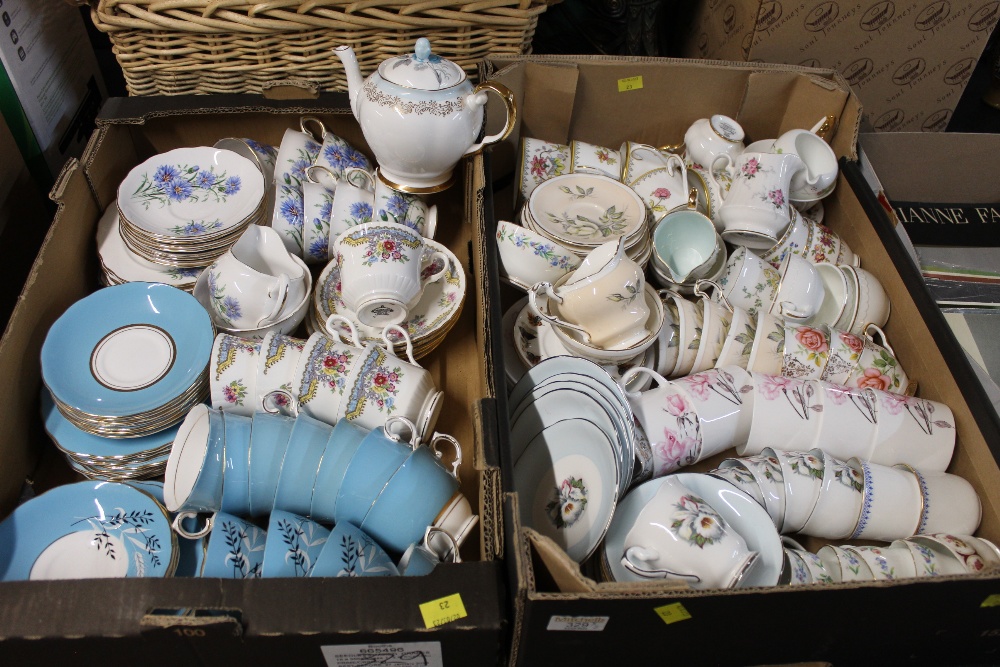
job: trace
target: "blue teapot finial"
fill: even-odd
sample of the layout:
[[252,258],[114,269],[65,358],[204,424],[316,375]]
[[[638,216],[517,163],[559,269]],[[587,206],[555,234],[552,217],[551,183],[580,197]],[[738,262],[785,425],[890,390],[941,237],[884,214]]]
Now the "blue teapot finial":
[[414,51],[415,59],[419,61],[427,61],[431,55],[431,46],[428,39],[421,37],[416,42]]

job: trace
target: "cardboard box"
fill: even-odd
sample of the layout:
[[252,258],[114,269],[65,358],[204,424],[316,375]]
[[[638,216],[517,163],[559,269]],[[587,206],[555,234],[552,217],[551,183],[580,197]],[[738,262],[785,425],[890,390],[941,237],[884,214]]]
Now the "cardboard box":
[[[728,591],[696,591],[666,582],[627,584],[598,582],[590,562],[579,568],[550,540],[519,525],[518,497],[505,473],[506,553],[514,602],[512,663],[522,665],[564,664],[643,664],[647,661],[726,665],[821,661],[846,664],[924,662],[932,663],[995,662],[1000,648],[1000,613],[990,596],[1000,592],[1000,574],[996,570],[975,576],[789,588],[763,588]],[[958,443],[950,471],[970,480],[983,500],[982,536],[1000,539],[1000,472],[993,454],[1000,451],[1000,428],[989,419],[980,394],[937,309],[930,302],[913,267],[853,163],[860,106],[838,72],[776,66],[617,58],[529,57],[520,59],[492,58],[485,63],[486,73],[513,90],[521,111],[518,125],[506,145],[493,151],[494,217],[485,221],[489,227],[513,214],[513,152],[521,135],[563,143],[572,138],[615,148],[628,139],[659,145],[676,144],[692,121],[716,112],[733,116],[744,126],[749,140],[769,138],[794,127],[807,127],[824,114],[834,114],[838,125],[831,141],[845,168],[827,203],[825,221],[847,241],[886,288],[893,303],[886,331],[904,368],[920,385],[919,395],[949,404],[956,416]],[[619,92],[618,81],[641,77],[642,86]],[[734,452],[729,451],[694,468],[703,472]],[[503,442],[501,459],[506,472],[511,471],[508,444]],[[805,545],[815,551],[823,542],[811,539]],[[512,290],[504,295],[507,304],[519,296]]]
[[686,57],[794,64],[839,70],[863,102],[866,125],[874,131],[944,131],[1000,16],[1000,4],[994,0],[936,0],[932,2],[912,0],[701,0],[684,51]]
[[[481,227],[468,224],[481,215],[484,185],[482,173],[470,162],[455,187],[435,197],[440,211],[437,238],[455,252],[468,273],[469,289],[461,317],[442,346],[422,360],[446,398],[437,430],[455,435],[463,446],[462,488],[480,513],[481,530],[465,544],[463,563],[440,566],[429,576],[412,578],[215,580],[207,579],[154,579],[15,582],[0,583],[0,664],[243,665],[361,665],[364,657],[407,654],[422,665],[495,664],[505,656],[506,623],[503,566],[497,559],[501,542],[495,389],[481,349],[482,321],[492,294],[483,276],[497,271],[486,264]],[[34,476],[36,490],[71,476],[41,427],[38,400],[40,386],[39,351],[49,326],[66,308],[99,286],[94,240],[96,222],[130,168],[152,155],[180,146],[208,145],[225,136],[252,137],[275,145],[304,112],[320,117],[330,130],[365,150],[366,145],[342,95],[329,95],[314,102],[276,103],[250,95],[115,99],[109,102],[81,160],[68,162],[51,193],[59,208],[0,346],[0,373],[13,387],[0,415],[0,515],[6,515],[14,506],[26,478]],[[445,625],[426,627],[419,605],[455,594],[460,595],[468,616]]]

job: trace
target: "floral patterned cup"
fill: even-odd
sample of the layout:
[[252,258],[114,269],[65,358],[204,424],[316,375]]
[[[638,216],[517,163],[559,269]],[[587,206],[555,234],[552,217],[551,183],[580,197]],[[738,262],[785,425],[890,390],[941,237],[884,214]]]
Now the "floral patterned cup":
[[745,152],[735,160],[736,175],[724,199],[719,215],[723,227],[722,236],[728,242],[760,250],[766,250],[774,246],[783,235],[791,221],[788,200],[789,185],[794,174],[803,169],[804,165],[797,155]]
[[736,366],[743,369],[748,369],[750,356],[756,334],[757,322],[744,308],[734,307],[730,313],[730,325],[716,364],[716,368],[721,368],[727,366]]
[[821,489],[824,472],[824,460],[813,452],[793,451],[776,451],[780,463],[785,487],[785,510],[781,533],[795,533],[801,530],[813,512]]
[[966,535],[958,535],[950,533],[935,533],[937,534],[913,536],[906,540],[924,546],[936,552],[941,574],[951,574],[974,573],[981,571],[989,565],[995,565],[1000,562],[994,549],[984,540]]
[[251,416],[254,410],[254,403],[256,388],[257,362],[261,347],[260,343],[227,334],[220,333],[216,337],[213,346],[210,373],[211,402],[213,407],[222,411]]
[[[671,155],[665,166],[648,171],[629,183],[629,187],[633,188],[643,200],[650,215],[650,220],[653,225],[662,219],[671,211],[687,204],[689,191],[688,185],[687,172],[680,157]],[[696,200],[692,204],[691,209],[695,209]]]
[[305,340],[273,332],[266,335],[261,342],[257,360],[256,383],[256,394],[253,400],[253,411],[282,412],[289,414],[289,397],[294,397],[293,380],[293,373],[304,348]]
[[708,472],[712,475],[728,481],[754,499],[762,506],[765,506],[765,500],[760,488],[752,472],[741,459],[730,458],[723,460],[718,468]]
[[573,251],[531,230],[508,221],[499,221],[497,225],[496,239],[502,269],[511,283],[526,291],[539,282],[556,282],[563,276],[580,266],[581,260]]
[[746,247],[740,246],[729,257],[723,274],[717,281],[722,290],[716,292],[713,298],[719,301],[723,296],[734,306],[742,307],[754,316],[771,311],[781,280],[781,274]]
[[921,471],[945,471],[951,461],[956,439],[955,417],[947,405],[926,399],[902,396],[872,389],[877,403],[878,424],[870,461],[887,465],[905,463]]
[[911,578],[915,576],[915,564],[909,554],[896,550],[891,550],[887,548],[868,546],[846,546],[842,549],[853,554],[864,562],[871,571],[875,580],[893,580],[903,578]]
[[310,264],[326,263],[329,259],[329,249],[331,214],[334,201],[334,194],[323,185],[307,181],[303,186],[303,236],[302,241],[304,261]]
[[519,166],[517,172],[520,176],[520,194],[525,200],[529,197],[534,188],[544,181],[554,177],[570,173],[571,157],[571,150],[569,145],[564,145],[533,138],[522,137],[519,158]]
[[638,576],[649,579],[675,579],[684,581],[696,589],[728,588],[735,587],[759,557],[759,553],[751,551],[743,537],[734,531],[714,508],[673,477],[666,477],[653,497],[642,509],[625,538],[622,565]]
[[747,363],[747,369],[753,372],[759,372],[778,376],[781,372],[785,339],[784,321],[766,312],[762,312],[757,314],[757,325],[755,333]]
[[309,119],[304,118],[300,124],[300,130],[287,129],[284,133],[278,149],[274,164],[274,181],[279,186],[287,186],[295,190],[301,191],[302,183],[307,182],[306,169],[315,164],[321,150],[321,144],[316,140],[315,135],[306,130],[306,125]]
[[[329,240],[331,248],[341,234],[358,225],[370,222],[374,219],[374,208],[375,196],[372,190],[360,187],[346,181],[341,181],[336,185],[330,216]],[[331,259],[335,257],[332,251]]]
[[906,548],[915,564],[915,577],[926,577],[939,576],[947,574],[964,574],[968,571],[960,560],[947,549],[932,541],[925,544],[917,541],[923,539],[922,535],[901,540],[897,540],[891,543],[890,548]]
[[276,147],[260,143],[250,138],[224,138],[216,142],[213,147],[233,151],[255,163],[264,177],[265,188],[270,188],[274,178],[275,162],[278,150]]
[[282,241],[289,253],[301,257],[303,253],[303,235],[305,220],[305,208],[303,191],[301,185],[287,185],[276,182],[275,187],[274,207],[271,219],[271,227],[279,233]]
[[753,412],[749,436],[745,445],[737,445],[737,451],[740,455],[757,453],[770,446],[788,451],[805,451],[814,447],[821,428],[825,397],[811,382],[752,372],[754,389]]
[[367,156],[340,137],[326,130],[323,134],[322,146],[313,160],[313,164],[325,167],[339,180],[347,177],[353,180],[355,171],[361,170],[371,173],[373,169],[373,165]]
[[850,536],[857,524],[861,511],[863,496],[863,474],[860,468],[853,467],[846,462],[830,455],[819,449],[813,449],[810,453],[823,462],[823,474],[819,491],[813,511],[799,532],[802,534],[831,539],[845,539]]
[[374,187],[374,221],[391,222],[404,225],[416,231],[425,238],[433,238],[436,230],[437,218],[437,206],[429,206],[420,196],[393,190],[380,179],[376,179]]
[[694,363],[691,370],[692,373],[700,373],[716,366],[730,327],[732,316],[731,312],[722,305],[713,302],[704,296],[696,305],[702,312],[702,331],[698,348]]
[[619,152],[612,149],[579,141],[573,140],[570,144],[570,171],[574,173],[584,172],[604,175],[621,181],[622,169],[622,160]]
[[779,459],[772,449],[766,448],[761,454],[740,459],[754,477],[757,483],[764,500],[764,506],[776,529],[780,529],[784,521],[785,505],[785,492],[783,475]]
[[784,351],[782,362],[781,376],[800,379],[819,379],[829,359],[831,337],[829,328],[824,325],[814,326],[785,322]]
[[857,364],[864,349],[864,343],[863,339],[849,332],[831,328],[830,333],[830,349],[827,363],[820,377],[821,380],[840,385],[846,385],[848,380]]
[[333,338],[324,332],[316,332],[306,341],[291,376],[291,395],[294,399],[298,410],[329,424],[336,423],[340,415],[339,408],[349,374],[355,361],[364,353],[355,332],[353,339],[354,345],[343,344],[338,336]]
[[879,415],[878,407],[874,393],[868,388],[851,388],[822,381],[812,380],[817,393],[823,395],[823,422],[816,441],[815,446],[834,456],[846,459],[853,457],[864,459],[870,458],[875,438]]
[[827,570],[835,580],[844,582],[855,581],[872,581],[875,577],[870,567],[858,554],[837,546],[828,545],[821,548],[817,553]]
[[864,488],[861,513],[850,539],[866,539],[886,541],[912,536],[917,530],[921,516],[921,494],[917,479],[907,470],[856,459],[852,459],[847,463],[853,467],[861,466],[864,478]]
[[749,435],[754,400],[753,377],[739,366],[708,370],[674,380],[673,384],[685,394],[694,408],[700,424],[702,443],[699,460],[707,458],[746,441]]
[[[866,387],[898,394],[905,394],[909,384],[908,378],[896,359],[894,351],[889,345],[884,332],[877,325],[871,324],[865,330],[863,348],[856,364],[844,383],[850,386]],[[875,335],[879,337],[881,344],[874,342]]]

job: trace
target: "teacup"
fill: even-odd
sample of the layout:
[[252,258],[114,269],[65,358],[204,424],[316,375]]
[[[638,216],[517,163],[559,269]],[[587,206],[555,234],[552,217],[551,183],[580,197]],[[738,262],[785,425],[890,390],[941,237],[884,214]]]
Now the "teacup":
[[226,411],[223,415],[225,439],[223,463],[223,493],[220,507],[222,511],[239,516],[250,516],[249,465],[249,453],[251,440],[252,418]]
[[622,164],[621,157],[618,151],[608,148],[574,140],[570,142],[570,171],[574,173],[586,172],[598,174],[621,180],[622,170]]
[[335,424],[341,415],[339,408],[353,364],[364,352],[352,322],[336,315],[331,315],[335,320],[346,322],[351,333],[352,344],[344,344],[339,336],[332,337],[325,331],[314,332],[306,342],[291,375],[291,394],[298,410],[328,424]]
[[802,529],[813,512],[818,500],[824,474],[824,459],[813,452],[795,451],[778,451],[776,453],[782,468],[782,475],[785,486],[785,510],[781,533],[796,533]]
[[759,452],[769,446],[788,451],[806,451],[814,447],[823,422],[824,396],[811,382],[752,372],[754,390],[753,413],[750,431],[746,445],[737,447],[736,451],[741,455]]
[[875,580],[891,580],[916,577],[916,565],[908,550],[869,546],[849,546],[844,549],[853,552],[863,560],[868,565],[872,572]]
[[[404,552],[408,545],[419,540],[426,530],[450,503],[459,489],[458,469],[462,460],[461,445],[451,436],[436,433],[428,445],[415,447],[385,483],[367,512],[360,527],[391,552]],[[450,469],[443,465],[438,447],[439,442],[447,442],[455,451]]]
[[[529,304],[535,313],[554,326],[570,330],[585,342],[601,348],[624,349],[648,337],[650,332],[645,328],[650,312],[644,298],[644,277],[641,268],[624,254],[624,236],[615,241],[610,241],[599,246],[588,254],[579,268],[559,280],[556,284],[538,283],[529,292]],[[538,303],[541,295],[546,297],[545,301]]]
[[857,554],[853,551],[832,545],[825,545],[817,553],[827,570],[836,581],[848,582],[853,581],[872,581],[875,576],[868,564]]
[[870,388],[852,388],[820,380],[811,380],[818,395],[822,395],[823,415],[822,427],[818,434],[815,445],[829,454],[846,460],[855,457],[866,460],[871,457],[876,435],[877,426],[880,416],[875,394]]
[[622,160],[622,170],[620,179],[623,183],[632,184],[651,171],[676,165],[679,159],[683,166],[683,161],[681,157],[667,148],[657,148],[653,146],[636,142],[627,141],[622,144],[619,153]]
[[653,477],[661,477],[696,462],[701,458],[702,446],[702,435],[699,417],[691,401],[682,390],[651,369],[635,366],[624,373],[619,384],[626,387],[636,375],[644,374],[653,378],[658,386],[643,392],[625,392],[635,418],[650,440],[654,463]]
[[927,577],[940,576],[944,574],[963,574],[968,571],[949,552],[932,548],[926,544],[919,543],[914,540],[919,538],[909,538],[893,541],[890,545],[890,549],[906,549],[914,563],[914,577]]
[[304,348],[305,340],[273,332],[266,335],[262,341],[257,359],[256,378],[256,394],[253,400],[253,411],[278,412],[289,414],[289,395],[293,395],[293,373]]
[[373,221],[375,214],[374,207],[375,195],[372,189],[357,186],[343,179],[336,186],[330,217],[329,239],[331,244],[335,242],[339,235],[358,225]]
[[312,494],[319,465],[332,431],[332,426],[303,414],[299,414],[295,419],[280,465],[272,508],[303,515],[308,515],[311,508]]
[[287,416],[262,412],[255,412],[252,418],[250,448],[248,458],[250,482],[250,516],[265,516],[272,510],[281,467],[295,420]]
[[256,165],[263,175],[265,188],[271,189],[273,183],[275,166],[278,151],[276,147],[260,143],[250,138],[225,138],[217,141],[212,147],[230,150],[250,160]]
[[265,544],[261,573],[261,577],[267,578],[288,577],[308,577],[330,535],[330,530],[320,524],[305,517],[280,510],[273,510],[270,516],[267,531],[270,537]]
[[308,264],[326,263],[329,259],[330,219],[335,195],[323,185],[307,181],[303,186],[303,258]]
[[573,251],[527,228],[505,221],[498,221],[496,237],[501,267],[508,280],[517,287],[526,291],[539,282],[548,282],[553,283],[563,276],[579,267],[582,260]]
[[978,529],[982,515],[981,501],[975,490],[967,480],[959,476],[942,472],[928,471],[920,471],[905,464],[896,465],[912,473],[917,479],[921,495],[921,512],[916,534],[930,534],[950,531],[954,533],[971,535]]
[[831,574],[827,569],[825,564],[818,555],[803,549],[788,550],[795,555],[800,563],[806,570],[810,579],[810,583],[816,584],[833,583],[835,580]]
[[318,466],[316,477],[312,492],[312,499],[309,515],[316,520],[331,523],[335,521],[337,498],[348,466],[361,443],[369,431],[346,420],[340,420],[334,426]]
[[699,279],[708,278],[720,255],[726,253],[725,245],[717,233],[711,220],[695,209],[693,191],[686,207],[677,209],[665,215],[653,229],[652,234],[653,251],[651,259],[654,265],[669,278],[671,283],[692,285]]
[[209,378],[210,382],[212,406],[222,411],[249,416],[253,413],[256,388],[257,364],[261,343],[223,333],[216,336],[213,346]]
[[283,244],[289,253],[299,256],[303,256],[303,236],[305,216],[304,197],[301,186],[285,185],[275,182],[274,206],[271,219],[271,226],[279,235]]
[[914,535],[918,527],[922,508],[920,487],[915,476],[905,469],[852,459],[847,463],[853,467],[860,465],[864,478],[864,494],[861,514],[850,539],[869,539],[889,542],[893,540]]
[[434,570],[436,566],[442,562],[442,557],[430,546],[433,537],[440,535],[451,544],[450,556],[445,557],[453,563],[461,562],[457,544],[454,537],[442,529],[428,525],[422,542],[415,542],[408,547],[401,557],[397,565],[402,576],[425,576]]
[[767,312],[758,312],[757,317],[757,325],[747,364],[747,370],[772,375],[781,375],[785,342],[784,338],[785,334],[784,321]]
[[831,328],[829,357],[820,379],[827,382],[840,385],[846,385],[849,378],[857,364],[864,349],[864,340],[851,333]]
[[711,301],[708,297],[703,295],[697,304],[702,314],[702,329],[697,352],[691,373],[699,373],[710,369],[716,366],[728,333],[731,321],[731,311],[722,305]]
[[748,471],[753,475],[764,501],[763,505],[776,528],[780,530],[784,522],[785,504],[785,492],[784,481],[780,462],[775,452],[771,448],[767,448],[757,455],[744,457],[740,459]]
[[712,470],[709,474],[726,480],[754,499],[764,508],[765,504],[764,497],[753,473],[747,466],[743,460],[729,457],[721,462],[719,468]]
[[800,530],[801,534],[840,540],[848,538],[856,526],[862,509],[864,481],[862,470],[819,449],[814,449],[809,452],[823,463],[823,474],[818,495],[812,512]]
[[207,512],[218,511],[221,507],[223,492],[223,462],[225,454],[225,426],[222,412],[210,409],[205,404],[198,404],[188,411],[173,441],[165,470],[164,493],[165,506],[172,512],[184,511]]
[[678,342],[677,362],[669,372],[668,377],[681,377],[689,374],[694,367],[701,341],[701,333],[703,326],[703,311],[693,302],[670,290],[660,290],[659,295],[663,302],[671,304],[677,310]]
[[310,573],[310,577],[356,577],[379,576],[398,576],[399,572],[392,560],[376,542],[359,528],[346,521],[342,521],[335,525],[326,542]]
[[703,371],[674,380],[673,384],[687,396],[693,405],[700,424],[701,448],[699,459],[705,459],[732,447],[745,443],[749,435],[753,410],[753,378],[749,373],[738,367],[731,366]]
[[784,348],[781,375],[785,377],[803,379],[820,379],[829,358],[831,338],[831,331],[824,325],[815,326],[785,322]]
[[721,234],[726,241],[764,251],[774,246],[783,235],[791,221],[788,199],[788,190],[793,174],[804,168],[801,161],[795,154],[779,155],[768,153],[743,153],[735,162],[735,175],[732,185],[724,196],[719,216],[724,228]]
[[760,257],[777,269],[787,254],[798,254],[808,257],[808,251],[811,246],[814,233],[818,224],[811,220],[802,216],[795,208],[790,207],[790,222],[784,233],[775,244],[765,251],[761,250]]
[[947,405],[927,399],[903,396],[883,391],[868,389],[874,396],[877,407],[878,422],[870,459],[872,462],[890,465],[905,463],[921,471],[935,471],[942,472],[948,468],[954,451],[956,436],[955,416]]
[[[660,374],[666,376],[671,373],[677,362],[679,354],[680,322],[679,323],[680,313],[676,305],[669,298],[664,302],[661,297],[658,293],[658,297],[663,302],[665,318],[656,342],[657,348],[655,356],[656,364],[655,370]],[[664,293],[670,295],[669,291]]]
[[373,165],[367,156],[342,138],[324,128],[322,135],[322,146],[312,164],[326,167],[339,180],[349,176],[351,172],[364,171],[373,172]]
[[527,199],[536,186],[551,178],[570,173],[571,157],[570,146],[522,136],[518,162],[518,169],[521,197]]
[[827,262],[813,264],[823,287],[823,298],[816,313],[804,321],[817,325],[827,325],[834,328],[843,319],[848,303],[848,288],[847,279],[843,271],[837,266]]
[[796,255],[787,255],[783,261],[779,271],[780,278],[777,292],[771,308],[771,312],[787,320],[794,320],[800,322],[815,322],[815,317],[820,311],[826,297],[825,286],[815,265]]
[[[864,346],[856,364],[844,383],[853,386],[866,387],[904,395],[909,385],[909,380],[897,360],[894,352],[881,328],[874,324],[869,324],[864,333]],[[876,343],[874,339],[877,335],[882,344]]]
[[717,301],[724,295],[732,305],[744,308],[753,316],[763,313],[771,312],[781,279],[781,274],[746,247],[740,246],[729,255],[724,273],[716,282],[722,289],[716,292],[714,297]]
[[823,138],[809,130],[795,129],[784,133],[775,140],[772,149],[773,153],[797,154],[806,167],[795,175],[790,183],[789,196],[792,201],[805,202],[814,201],[830,194],[835,187],[839,170],[836,154]]
[[697,589],[730,588],[737,586],[759,557],[759,553],[751,551],[742,536],[735,532],[715,509],[674,478],[665,477],[651,500],[644,506],[625,538],[621,565],[640,577],[648,579],[678,579]]
[[735,158],[743,152],[745,148],[743,142],[745,134],[742,127],[732,118],[720,114],[716,114],[708,118],[703,118],[696,121],[685,131],[684,142],[686,159],[688,163],[710,168],[720,155],[725,155]]
[[361,323],[371,326],[379,327],[404,321],[412,304],[418,299],[425,285],[443,278],[448,266],[447,258],[439,250],[431,254],[431,259],[442,259],[444,268],[421,281],[421,269],[427,245],[422,236],[405,225],[389,222],[371,222],[352,227],[337,238],[335,246],[341,268],[342,297],[346,306],[356,313]]
[[959,535],[951,533],[938,533],[934,534],[914,536],[906,540],[928,547],[938,553],[937,562],[941,564],[941,574],[952,574],[975,573],[980,571],[988,565],[1000,563],[996,547],[987,540],[969,535]]
[[249,579],[261,577],[265,546],[267,535],[266,531],[245,520],[224,512],[217,512],[208,518],[204,527],[196,532],[189,532],[183,519],[188,518],[186,514],[178,514],[174,522],[174,529],[183,537],[194,540],[207,534],[207,542],[200,572],[202,578]]
[[[849,291],[852,283],[856,288],[853,315],[849,324],[843,319],[837,324],[837,328],[846,330],[862,336],[868,324],[874,324],[880,327],[884,327],[890,315],[891,305],[884,288],[876,277],[868,271],[852,265],[844,265],[840,267],[848,277]],[[849,306],[848,311],[852,310]]]
[[428,206],[426,202],[417,195],[403,192],[392,189],[380,179],[376,179],[374,190],[374,212],[373,221],[378,222],[390,222],[403,225],[415,231],[425,238],[433,238],[436,231],[437,217],[437,210],[435,206]]
[[[289,186],[296,190],[301,190],[302,183],[307,180],[306,170],[316,162],[321,150],[320,140],[326,130],[318,120],[310,117],[303,117],[300,121],[300,130],[287,129],[284,133],[280,143],[274,165],[274,181],[279,186]],[[311,123],[318,125],[319,133],[315,134],[307,130],[306,126]]]
[[[633,189],[639,194],[649,212],[651,222],[655,224],[671,211],[688,203],[689,193],[687,171],[680,156],[672,155],[667,161],[666,166],[656,168],[646,172],[628,184]],[[692,210],[696,209],[697,197],[697,190],[689,205]]]
[[[725,299],[722,304],[729,312],[729,326],[715,368],[721,368],[727,366],[736,366],[744,370],[748,369],[750,356],[752,350],[757,328],[757,320],[744,309],[733,306]],[[707,290],[707,283],[703,281],[698,284],[702,290]],[[719,289],[715,283],[709,283]]]

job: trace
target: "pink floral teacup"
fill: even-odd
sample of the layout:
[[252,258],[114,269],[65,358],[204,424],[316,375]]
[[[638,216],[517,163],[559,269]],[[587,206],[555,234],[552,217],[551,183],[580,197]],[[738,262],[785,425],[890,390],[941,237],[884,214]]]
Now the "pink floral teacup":
[[785,377],[803,379],[818,379],[822,374],[829,359],[831,335],[829,328],[825,325],[812,326],[785,322],[784,350],[781,374]]
[[629,403],[636,418],[650,442],[653,455],[653,477],[661,477],[698,461],[701,457],[702,445],[701,422],[690,398],[676,386],[651,369],[640,367],[634,367],[625,372],[619,382],[625,388],[638,373],[648,375],[656,381],[657,386],[644,392],[626,392]]
[[699,419],[702,443],[699,459],[705,459],[729,448],[745,443],[749,435],[753,410],[754,393],[752,376],[745,370],[736,366],[712,369],[674,380],[674,384],[687,396]]
[[864,348],[864,340],[852,333],[836,329],[830,329],[829,353],[827,362],[820,377],[821,380],[835,384],[846,385],[853,371],[857,366]]
[[745,445],[738,445],[736,450],[740,455],[757,453],[768,447],[789,451],[806,451],[815,447],[823,419],[824,401],[825,397],[811,382],[778,376],[752,373],[754,389],[753,413],[749,436]]
[[[899,364],[893,350],[889,345],[882,329],[874,324],[869,324],[866,329],[862,351],[857,363],[849,375],[845,383],[851,386],[866,387],[904,395],[909,385],[908,377]],[[882,344],[876,343],[874,339],[877,334]]]
[[890,465],[905,463],[920,470],[945,471],[950,463],[956,442],[956,426],[954,414],[947,405],[927,399],[903,396],[883,391],[872,390],[877,402],[878,424],[870,461]]
[[617,150],[574,140],[570,144],[570,171],[574,173],[592,173],[607,176],[616,180],[621,180],[622,168],[622,158]]
[[262,344],[235,336],[219,333],[214,341],[210,371],[211,402],[213,407],[222,411],[249,416],[253,415],[257,373],[257,359]]
[[521,147],[518,172],[520,176],[520,194],[526,200],[537,186],[544,181],[554,177],[570,173],[571,158],[569,145],[564,145],[533,138],[523,137],[521,141]]
[[791,178],[805,167],[802,161],[794,154],[748,153],[741,154],[735,161],[735,177],[731,187],[725,195],[719,216],[724,228],[722,235],[727,242],[765,251],[774,246],[782,236],[790,223],[788,192]]

